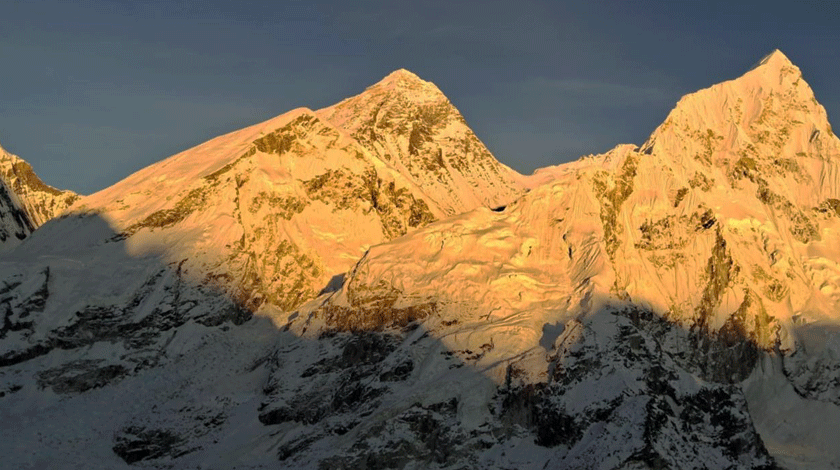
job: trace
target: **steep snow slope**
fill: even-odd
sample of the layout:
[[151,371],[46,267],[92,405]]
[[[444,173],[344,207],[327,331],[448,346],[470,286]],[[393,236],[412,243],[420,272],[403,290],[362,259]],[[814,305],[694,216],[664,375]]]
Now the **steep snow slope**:
[[0,251],[9,249],[15,246],[33,230],[59,214],[72,204],[78,197],[75,193],[56,189],[43,183],[37,176],[28,163],[0,147]]

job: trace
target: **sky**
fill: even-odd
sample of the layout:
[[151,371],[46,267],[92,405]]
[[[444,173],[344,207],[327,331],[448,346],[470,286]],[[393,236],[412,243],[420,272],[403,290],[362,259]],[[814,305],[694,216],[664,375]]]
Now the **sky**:
[[30,162],[46,183],[86,194],[105,188],[141,168],[221,134],[253,124],[302,106],[318,109],[359,93],[395,69],[405,68],[436,84],[465,117],[468,123],[499,160],[523,173],[607,150],[620,143],[642,144],[683,95],[741,75],[774,49],[781,49],[801,70],[834,123],[840,118],[840,3],[825,1],[586,1],[317,1],[254,1],[4,0],[0,9],[0,145]]

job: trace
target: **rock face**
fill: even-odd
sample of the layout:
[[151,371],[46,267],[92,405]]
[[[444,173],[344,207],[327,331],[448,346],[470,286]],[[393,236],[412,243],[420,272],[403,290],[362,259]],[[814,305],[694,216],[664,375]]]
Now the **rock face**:
[[28,163],[0,147],[0,251],[5,251],[15,246],[35,229],[67,209],[79,197],[75,193],[56,189],[43,183],[34,172]]
[[0,421],[8,424],[0,438],[0,451],[16,467],[45,467],[70,460],[85,468],[452,468],[833,468],[840,459],[835,443],[840,419],[838,348],[840,334],[840,144],[799,70],[777,50],[741,78],[686,96],[643,146],[627,145],[523,178],[493,160],[436,87],[400,70],[357,96],[320,111],[301,109],[213,140],[147,168],[111,188],[77,202],[72,212],[34,232],[29,241],[0,258],[0,401]]
[[31,222],[22,209],[20,201],[12,190],[4,182],[0,181],[0,241],[2,249],[5,250],[15,246],[29,234],[33,229]]

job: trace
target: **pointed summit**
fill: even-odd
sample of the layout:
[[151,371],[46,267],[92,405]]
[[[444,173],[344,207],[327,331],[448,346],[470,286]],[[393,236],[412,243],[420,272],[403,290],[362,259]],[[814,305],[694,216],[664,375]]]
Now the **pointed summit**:
[[381,80],[368,88],[359,97],[370,95],[371,97],[378,96],[383,92],[400,96],[407,99],[418,103],[423,102],[444,100],[446,98],[442,92],[434,83],[424,80],[409,70],[401,68],[390,73]]
[[392,72],[383,78],[379,83],[406,82],[411,82],[428,83],[420,78],[419,76],[412,72],[404,68],[400,68]]
[[774,66],[772,65],[785,66],[792,66],[793,64],[789,59],[783,52],[778,49],[776,49],[761,59],[758,64],[755,68],[767,65]]
[[[343,100],[335,105],[317,111],[318,116],[326,120],[352,134],[356,133],[360,126],[370,124],[370,118],[375,120],[384,118],[386,114],[391,117],[414,114],[409,111],[422,106],[443,104],[451,107],[446,97],[439,88],[431,82],[422,79],[414,73],[402,68],[392,72],[379,81],[368,87],[360,94]],[[391,110],[390,114],[382,112],[386,110]]]
[[78,197],[74,192],[58,190],[45,184],[35,173],[30,164],[0,147],[0,251],[8,250],[17,245],[34,230],[69,207]]
[[[347,133],[374,155],[416,183],[447,214],[461,213],[466,208],[482,206],[495,207],[506,204],[522,191],[519,174],[498,162],[484,145],[474,134],[459,111],[434,84],[405,69],[398,69],[364,91],[337,104],[317,111],[317,116]],[[468,188],[456,191],[450,188]]]
[[818,103],[812,90],[803,78],[800,70],[778,49],[763,58],[754,68],[738,78],[721,83],[685,96],[680,100],[664,122],[651,136],[642,148],[645,153],[653,152],[679,159],[684,158],[707,165],[714,165],[737,161],[740,155],[751,154],[781,155],[816,154],[827,150],[821,146],[820,136],[832,136],[825,109]]
[[782,83],[786,77],[794,77],[789,81],[794,81],[801,76],[801,72],[799,68],[793,64],[787,56],[777,49],[772,52],[761,59],[756,66],[755,66],[741,78],[747,77],[754,74],[760,74],[765,77]]

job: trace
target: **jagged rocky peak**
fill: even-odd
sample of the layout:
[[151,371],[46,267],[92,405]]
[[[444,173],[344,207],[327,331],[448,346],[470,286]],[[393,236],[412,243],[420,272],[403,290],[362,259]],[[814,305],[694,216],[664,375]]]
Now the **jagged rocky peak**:
[[33,230],[64,211],[78,199],[78,195],[70,191],[62,191],[46,184],[36,175],[30,164],[0,147],[0,198],[2,198],[0,212],[0,246],[5,250],[17,244]]
[[684,96],[641,148],[647,164],[663,168],[672,168],[692,189],[699,186],[697,175],[702,175],[706,189],[718,185],[729,190],[747,189],[765,204],[786,206],[785,213],[791,215],[793,205],[807,214],[793,217],[802,222],[813,207],[834,204],[833,200],[840,198],[840,180],[837,176],[840,153],[840,141],[832,130],[825,109],[820,105],[799,69],[780,51],[774,51],[742,76]]
[[508,203],[523,192],[523,177],[497,160],[472,131],[461,114],[437,86],[404,69],[392,73],[360,94],[318,111],[318,115],[348,133],[374,155],[397,170],[420,187],[447,214],[458,213],[481,206],[498,206]]
[[[401,69],[390,74],[358,95],[346,99],[332,106],[318,111],[320,116],[347,132],[385,161],[391,162],[398,161],[402,150],[415,154],[420,141],[418,133],[423,129],[430,130],[446,124],[453,112],[463,123],[463,119],[437,87],[430,82],[424,81],[411,72]],[[401,136],[410,139],[414,133],[414,145],[406,141],[406,149],[394,148],[391,144]]]
[[80,198],[76,193],[66,190],[60,190],[44,183],[36,174],[30,164],[19,157],[8,152],[0,146],[0,176],[10,189],[15,192],[21,202],[26,213],[34,227],[38,227],[61,213]]

